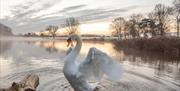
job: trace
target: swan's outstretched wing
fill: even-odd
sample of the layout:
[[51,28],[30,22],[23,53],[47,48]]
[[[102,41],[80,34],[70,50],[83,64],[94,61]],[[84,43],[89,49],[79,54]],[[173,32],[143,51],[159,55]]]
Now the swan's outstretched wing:
[[120,64],[105,53],[95,48],[90,48],[89,52],[85,60],[81,63],[79,67],[79,71],[80,71],[82,75],[84,75],[85,78],[90,78],[88,79],[95,78],[96,80],[100,80],[102,78],[103,74],[106,74],[110,79],[115,80],[119,80],[122,74],[122,68]]

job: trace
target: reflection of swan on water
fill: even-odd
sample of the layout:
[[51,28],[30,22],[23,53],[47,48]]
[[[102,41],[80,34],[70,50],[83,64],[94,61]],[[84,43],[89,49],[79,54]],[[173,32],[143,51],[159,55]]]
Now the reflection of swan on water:
[[97,89],[98,88],[94,87],[88,83],[88,80],[95,79],[93,80],[100,81],[104,73],[106,75],[111,79],[114,80],[119,80],[121,76],[122,72],[122,70],[120,64],[114,60],[109,56],[105,53],[93,47],[94,48],[90,48],[89,52],[85,60],[82,62],[78,64],[76,60],[76,59],[80,52],[82,44],[81,38],[77,35],[73,34],[75,35],[70,35],[67,41],[68,43],[68,45],[72,43],[72,41],[76,41],[76,46],[68,51],[68,53],[65,59],[65,63],[64,65],[63,72],[65,76],[75,91],[96,91]]

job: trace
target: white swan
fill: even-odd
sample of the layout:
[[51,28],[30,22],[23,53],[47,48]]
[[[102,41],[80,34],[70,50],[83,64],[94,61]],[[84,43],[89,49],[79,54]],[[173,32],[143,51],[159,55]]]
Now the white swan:
[[72,87],[73,87],[75,91],[96,91],[96,87],[94,87],[88,83],[88,80],[91,79],[95,79],[98,81],[100,81],[104,73],[106,75],[111,78],[109,79],[115,80],[119,80],[122,74],[122,69],[119,63],[114,60],[109,56],[105,53],[93,47],[92,49],[91,47],[86,58],[85,59],[85,60],[78,64],[76,60],[76,59],[80,52],[82,44],[82,40],[81,39],[78,35],[74,34],[72,35],[70,35],[67,41],[68,43],[68,45],[72,43],[72,41],[76,41],[76,45],[75,47],[68,50],[68,53],[64,60],[65,62],[63,70],[63,72],[66,78],[69,82]]

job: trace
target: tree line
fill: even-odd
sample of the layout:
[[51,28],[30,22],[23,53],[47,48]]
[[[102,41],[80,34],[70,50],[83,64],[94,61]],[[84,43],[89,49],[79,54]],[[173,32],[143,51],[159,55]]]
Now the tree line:
[[115,31],[112,32],[113,35],[118,36],[119,40],[121,38],[135,38],[146,37],[144,38],[150,37],[161,36],[165,36],[165,35],[171,28],[171,24],[173,24],[173,18],[175,18],[176,24],[177,33],[177,37],[179,37],[179,33],[180,11],[180,0],[174,0],[173,5],[174,6],[167,6],[163,4],[159,4],[155,5],[154,10],[150,12],[147,16],[143,16],[142,14],[132,14],[128,20],[123,17],[118,17],[113,20],[111,24],[111,28]]
[[[176,26],[177,32],[177,37],[179,37],[179,31],[180,13],[180,0],[174,0],[173,5],[174,6],[167,6],[163,4],[159,4],[155,5],[154,9],[148,14],[146,16],[142,14],[134,14],[130,15],[129,19],[125,19],[124,17],[118,17],[112,20],[111,24],[110,25],[113,31],[112,30],[112,35],[114,36],[118,36],[118,39],[125,38],[137,38],[144,37],[144,38],[160,36],[165,36],[168,31],[173,28],[171,28],[171,24],[173,24]],[[74,17],[70,17],[66,19],[65,23],[59,26],[51,25],[47,26],[45,30],[46,31],[47,31],[49,35],[53,37],[57,36],[57,32],[59,28],[64,28],[67,32],[67,34],[79,33],[79,26],[80,24],[78,20]],[[46,35],[42,32],[41,35],[42,36]],[[177,22],[174,22],[175,21]]]
[[[53,37],[54,39],[59,28],[64,28],[65,28],[65,29],[67,32],[67,34],[71,34],[78,33],[80,23],[79,23],[78,19],[77,19],[74,17],[70,17],[66,19],[65,24],[61,24],[61,26],[59,27],[60,26],[51,25],[47,26],[45,30],[46,31],[50,34],[49,35]],[[42,32],[41,35],[42,36],[46,35]]]

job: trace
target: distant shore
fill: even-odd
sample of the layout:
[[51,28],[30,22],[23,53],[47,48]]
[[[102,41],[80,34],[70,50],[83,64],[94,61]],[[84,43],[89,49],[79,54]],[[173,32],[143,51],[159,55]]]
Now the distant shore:
[[122,49],[132,49],[144,52],[150,52],[159,53],[167,55],[172,55],[180,57],[180,39],[176,37],[158,37],[154,38],[143,38],[131,39],[121,40],[115,41],[115,45]]
[[[122,49],[132,49],[144,52],[151,52],[164,54],[169,55],[174,55],[180,57],[180,38],[174,37],[161,37],[147,38],[143,38],[125,39],[120,39],[119,41],[117,37],[108,36],[94,37],[87,37],[83,36],[82,38],[83,40],[98,41],[113,41],[116,46]],[[27,37],[21,36],[9,36],[7,37],[1,37],[0,39],[3,40],[30,40],[28,41],[40,40],[44,41],[49,40],[47,41],[51,40],[53,41],[60,40],[66,40],[67,38],[67,36],[59,36],[54,38],[52,37],[47,37],[31,36]]]
[[[18,39],[22,39],[37,40],[65,40],[69,37],[67,36],[59,36],[52,38],[54,37],[50,37],[46,36],[48,37],[34,36],[3,36],[2,38],[1,36],[1,41],[2,39],[7,40]],[[111,40],[115,40],[119,39],[116,37],[106,36],[102,36],[90,37],[82,36],[82,40],[93,40],[104,41],[108,40],[106,41]]]

